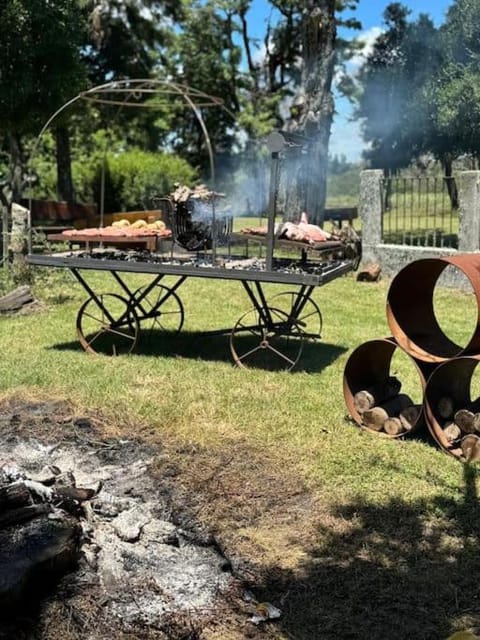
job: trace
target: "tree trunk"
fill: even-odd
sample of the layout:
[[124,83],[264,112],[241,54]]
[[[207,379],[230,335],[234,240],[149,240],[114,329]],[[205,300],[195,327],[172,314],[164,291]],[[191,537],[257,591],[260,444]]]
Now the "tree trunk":
[[292,217],[298,217],[303,210],[309,214],[309,221],[318,224],[322,222],[325,207],[328,152],[330,133],[334,110],[334,104],[331,88],[335,59],[336,26],[335,21],[335,0],[306,0],[303,14],[302,33],[302,50],[303,64],[301,88],[294,102],[296,109],[289,124],[289,129],[306,137],[306,153],[297,155],[298,169],[295,173],[296,188],[288,206]]
[[70,140],[68,127],[60,125],[55,128],[56,153],[57,175],[57,197],[59,201],[74,202],[74,194],[71,170],[71,163]]
[[23,155],[19,136],[12,132],[7,132],[10,156],[10,181],[11,195],[10,204],[13,202],[19,203],[22,196],[24,185],[24,170]]

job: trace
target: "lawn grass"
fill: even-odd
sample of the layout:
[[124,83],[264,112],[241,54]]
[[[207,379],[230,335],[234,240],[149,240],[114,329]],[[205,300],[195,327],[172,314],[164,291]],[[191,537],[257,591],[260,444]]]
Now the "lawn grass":
[[[128,427],[130,436],[145,436],[146,428],[175,445],[184,485],[208,496],[197,516],[216,531],[231,554],[247,558],[261,577],[257,586],[266,597],[281,604],[285,614],[279,624],[267,632],[271,638],[444,638],[456,628],[480,625],[479,593],[476,576],[480,563],[478,529],[480,513],[476,500],[477,472],[442,453],[426,434],[403,441],[383,439],[363,432],[347,421],[342,389],[343,369],[352,350],[367,340],[388,336],[385,305],[389,282],[360,283],[350,274],[315,290],[314,298],[322,310],[324,325],[322,341],[307,348],[298,371],[288,373],[237,369],[231,363],[227,337],[202,337],[202,330],[231,326],[250,305],[239,282],[189,278],[179,290],[187,314],[182,335],[163,343],[139,345],[139,353],[114,358],[86,355],[76,341],[74,318],[86,294],[67,272],[38,269],[34,292],[46,307],[34,314],[0,318],[0,395],[6,398],[21,394],[67,398],[80,410],[98,411],[111,422]],[[461,344],[468,338],[477,319],[471,295],[441,288],[434,299],[444,329]],[[419,382],[408,358],[397,355],[393,367],[407,389],[421,401]],[[90,273],[97,290],[116,291],[107,273]],[[198,480],[210,476],[209,468],[222,478],[221,486]],[[129,276],[134,286],[145,283],[145,276]],[[268,295],[276,294],[280,285],[270,285]]]

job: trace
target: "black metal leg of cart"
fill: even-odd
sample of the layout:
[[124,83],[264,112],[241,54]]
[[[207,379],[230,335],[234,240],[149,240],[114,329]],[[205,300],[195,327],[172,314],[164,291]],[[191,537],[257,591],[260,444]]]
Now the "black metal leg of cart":
[[175,290],[185,281],[186,276],[181,276],[171,288],[160,284],[163,274],[154,277],[148,285],[132,291],[123,278],[115,271],[109,271],[125,293],[126,297],[113,293],[97,294],[78,270],[74,267],[71,271],[90,296],[80,308],[76,324],[79,341],[85,350],[92,353],[102,353],[108,355],[117,355],[131,352],[137,344],[141,322],[151,320],[152,324],[151,329],[179,332],[183,325],[184,315],[183,306]]
[[188,276],[181,276],[171,287],[160,284],[164,274],[154,277],[150,283],[132,291],[117,272],[112,272],[112,274],[122,288],[127,294],[131,305],[134,310],[141,325],[148,321],[150,330],[172,333],[179,333],[183,327],[184,317],[184,309],[181,300],[176,292]]
[[258,367],[276,370],[292,370],[299,361],[306,338],[320,338],[321,316],[317,304],[310,298],[315,287],[311,285],[301,285],[298,291],[281,292],[267,301],[261,282],[241,281],[253,307],[238,319],[230,334],[230,348],[235,363],[241,367]]

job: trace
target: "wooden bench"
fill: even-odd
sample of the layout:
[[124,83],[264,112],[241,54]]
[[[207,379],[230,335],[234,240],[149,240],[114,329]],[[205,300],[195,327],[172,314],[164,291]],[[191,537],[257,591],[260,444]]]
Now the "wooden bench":
[[339,207],[337,208],[325,208],[324,215],[324,221],[332,221],[338,224],[340,228],[343,224],[343,222],[347,222],[353,227],[353,220],[358,218],[358,211],[357,207]]
[[22,205],[30,209],[30,222],[32,230],[38,233],[60,232],[60,231],[73,228],[81,228],[90,226],[90,220],[94,219],[97,215],[97,206],[89,204],[71,203],[59,201],[31,199],[22,201]]

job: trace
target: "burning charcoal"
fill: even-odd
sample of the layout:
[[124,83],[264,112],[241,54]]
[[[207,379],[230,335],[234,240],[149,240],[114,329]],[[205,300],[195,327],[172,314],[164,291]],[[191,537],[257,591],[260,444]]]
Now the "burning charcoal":
[[34,481],[45,485],[50,486],[55,483],[56,477],[60,474],[60,470],[58,468],[51,465],[46,465],[48,466],[43,467],[39,473],[31,478]]
[[0,488],[0,513],[8,508],[8,509],[26,505],[32,503],[32,498],[24,482],[18,481],[7,485]]

